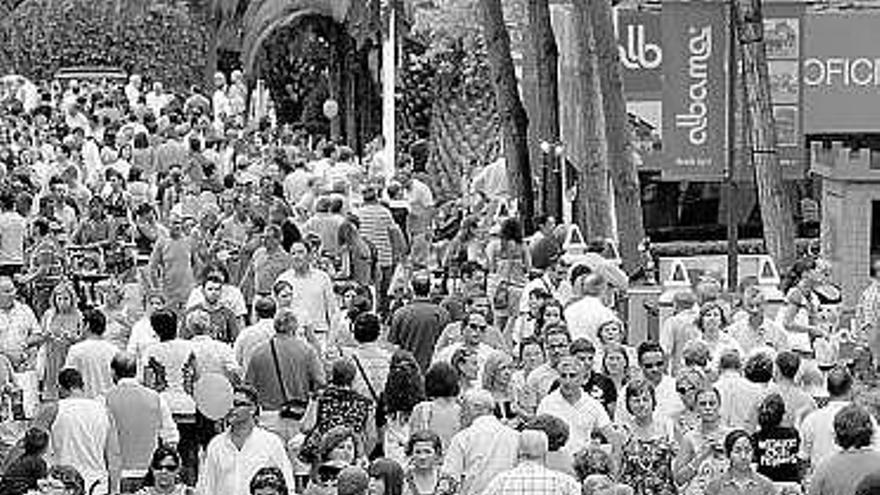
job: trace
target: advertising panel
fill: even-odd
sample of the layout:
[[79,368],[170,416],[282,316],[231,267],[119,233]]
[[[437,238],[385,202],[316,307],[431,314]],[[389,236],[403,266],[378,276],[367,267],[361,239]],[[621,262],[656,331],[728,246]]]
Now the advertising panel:
[[880,15],[868,12],[860,12],[856,14],[818,14],[805,17],[804,60],[801,70],[804,89],[804,133],[876,132],[880,127],[880,60]]
[[685,177],[691,180],[719,180],[724,176],[726,155],[726,68],[727,60],[726,45],[727,33],[726,24],[727,18],[725,4],[716,3],[664,2],[662,13],[662,37],[664,50],[663,73],[663,146],[666,164],[663,173],[664,177]]
[[655,12],[626,9],[618,10],[617,25],[619,55],[623,71],[624,86],[628,100],[660,100],[662,93],[662,74],[663,51],[661,45],[661,22],[659,13]]

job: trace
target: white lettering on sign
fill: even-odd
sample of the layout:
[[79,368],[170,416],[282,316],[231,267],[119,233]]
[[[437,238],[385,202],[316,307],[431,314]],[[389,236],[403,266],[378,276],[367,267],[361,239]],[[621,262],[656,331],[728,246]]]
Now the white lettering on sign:
[[708,137],[708,115],[709,111],[706,101],[708,94],[708,61],[712,54],[712,25],[700,28],[690,27],[688,31],[690,38],[688,45],[690,54],[688,60],[689,96],[688,113],[675,115],[675,128],[689,128],[689,140],[691,144],[700,146],[706,144]]
[[662,62],[662,52],[661,48],[658,44],[646,42],[645,27],[643,24],[635,25],[631,24],[627,26],[625,39],[620,41],[625,41],[625,47],[621,44],[618,45],[621,63],[627,70],[634,70],[645,69],[649,70],[659,68]]
[[873,59],[864,57],[858,58],[831,57],[826,59],[813,58],[805,59],[803,67],[803,83],[808,86],[856,86],[860,87],[875,86],[880,86],[880,58]]

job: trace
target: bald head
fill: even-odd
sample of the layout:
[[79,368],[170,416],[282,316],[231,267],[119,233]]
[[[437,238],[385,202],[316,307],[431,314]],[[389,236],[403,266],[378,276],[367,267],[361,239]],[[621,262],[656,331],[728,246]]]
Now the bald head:
[[518,452],[520,459],[543,462],[548,452],[548,437],[544,431],[526,429],[521,432],[519,438]]

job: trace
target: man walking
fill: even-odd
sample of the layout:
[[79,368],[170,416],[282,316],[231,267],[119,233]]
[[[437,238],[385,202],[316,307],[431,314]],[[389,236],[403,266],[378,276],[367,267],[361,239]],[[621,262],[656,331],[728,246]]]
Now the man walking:
[[179,434],[168,405],[158,393],[136,381],[137,359],[133,354],[120,353],[113,358],[111,365],[116,385],[106,393],[106,404],[113,422],[117,425],[121,452],[121,489],[127,493],[133,493],[141,488],[159,439],[166,445],[176,445],[179,439]]
[[483,493],[483,495],[504,495],[514,493],[520,495],[580,495],[581,487],[572,476],[546,468],[546,458],[548,451],[548,439],[546,434],[541,431],[528,429],[520,433],[518,454],[519,464],[514,468],[495,477]]
[[94,398],[104,394],[113,386],[113,376],[111,366],[111,362],[119,350],[116,346],[103,338],[106,328],[106,318],[101,311],[94,309],[87,309],[82,312],[83,322],[86,332],[86,340],[73,345],[69,350],[66,361],[65,368],[72,368],[78,370],[84,382],[84,391],[87,397]]
[[279,437],[257,425],[256,417],[259,405],[256,391],[249,387],[239,386],[234,391],[232,408],[227,415],[227,430],[213,438],[209,443],[197,485],[197,493],[204,494],[248,495],[251,480],[261,467],[276,467],[280,469],[288,487],[295,486],[291,465],[282,442]]
[[430,275],[425,272],[414,275],[411,284],[415,298],[412,302],[400,308],[394,313],[388,338],[389,342],[413,353],[423,372],[427,371],[434,349],[437,340],[445,327],[449,322],[449,317],[447,311],[429,299],[431,284]]
[[282,405],[294,399],[302,400],[304,404],[309,397],[325,384],[324,368],[316,350],[302,339],[296,336],[297,322],[296,315],[290,310],[282,310],[275,319],[275,335],[268,342],[258,347],[250,361],[245,374],[245,381],[256,389],[263,409],[259,416],[260,424],[282,437],[285,441],[289,440],[300,431],[300,419],[281,417]]
[[464,397],[465,411],[472,419],[471,426],[460,431],[452,437],[441,470],[441,477],[461,487],[457,492],[462,495],[480,495],[495,476],[514,467],[516,463],[519,440],[519,434],[514,430],[504,425],[494,414],[494,398],[490,392],[480,389],[475,389],[467,392]]
[[50,433],[50,441],[53,458],[51,464],[72,466],[83,476],[88,493],[119,493],[120,483],[120,450],[116,425],[106,407],[99,402],[88,397],[84,391],[83,379],[79,371],[72,369],[63,369],[59,375],[58,381],[61,388],[62,398],[56,403],[46,408],[36,420],[36,424],[45,425]]

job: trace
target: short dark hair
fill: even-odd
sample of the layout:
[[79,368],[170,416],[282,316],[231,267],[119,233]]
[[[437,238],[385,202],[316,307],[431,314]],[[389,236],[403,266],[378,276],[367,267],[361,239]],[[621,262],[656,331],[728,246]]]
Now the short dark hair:
[[524,349],[530,345],[535,345],[539,347],[542,353],[544,352],[544,348],[542,342],[537,337],[533,336],[527,336],[522,339],[519,345],[519,357],[522,361],[523,353]]
[[437,362],[430,366],[425,375],[425,391],[427,398],[431,399],[443,397],[457,397],[460,392],[460,387],[458,374],[451,364],[444,362]]
[[739,370],[742,368],[742,364],[739,351],[734,348],[724,349],[719,358],[719,370]]
[[795,377],[800,367],[801,361],[800,357],[795,353],[791,351],[783,351],[777,354],[775,362],[780,374],[785,378],[793,380]]
[[785,412],[785,403],[781,396],[776,392],[765,397],[758,407],[758,424],[763,429],[767,429],[776,427],[780,425],[783,419]]
[[741,429],[736,429],[727,434],[724,440],[724,449],[726,456],[730,456],[734,446],[740,439],[745,438],[749,441],[749,444],[752,444],[752,438],[750,434],[745,430]]
[[381,332],[381,322],[377,315],[370,313],[363,313],[358,315],[353,324],[353,334],[356,341],[362,343],[375,342],[378,338]]
[[410,435],[405,448],[405,454],[408,456],[412,456],[415,444],[421,442],[431,442],[437,456],[443,456],[442,441],[438,434],[430,430],[417,430]]
[[117,378],[134,378],[137,373],[137,357],[127,352],[120,352],[115,355],[111,362],[111,368]]
[[347,387],[351,385],[355,377],[356,371],[355,365],[350,360],[343,358],[334,361],[331,366],[329,381],[331,384],[340,387]]
[[239,393],[245,395],[255,406],[259,407],[260,405],[259,397],[258,393],[255,388],[247,384],[240,384],[233,387],[233,394]]
[[572,338],[570,333],[565,325],[560,323],[561,324],[553,324],[546,326],[543,330],[543,339],[545,346],[550,336],[555,335],[561,335],[565,336],[570,346]]
[[58,380],[59,385],[63,390],[70,391],[76,389],[84,389],[84,383],[82,375],[77,369],[71,368],[66,368],[59,371]]
[[106,318],[102,311],[92,308],[88,308],[82,311],[82,317],[85,327],[89,333],[100,336],[104,335],[106,328]]
[[640,343],[637,349],[637,358],[640,364],[642,363],[643,357],[647,354],[656,352],[661,354],[665,357],[665,353],[659,343],[652,341],[647,341]]
[[744,368],[744,374],[745,378],[752,382],[761,384],[768,383],[772,380],[774,363],[770,356],[764,352],[758,352],[747,359]]
[[484,272],[485,270],[482,265],[476,262],[472,261],[466,261],[461,264],[459,269],[459,273],[462,278],[469,277],[473,276],[474,273],[480,272]]
[[572,268],[570,273],[569,280],[571,284],[575,284],[577,280],[583,276],[588,275],[592,273],[592,269],[585,264],[578,264]]
[[578,338],[573,341],[569,346],[569,353],[574,354],[581,352],[595,353],[596,351],[595,346],[590,339],[586,338]]
[[254,307],[256,315],[258,319],[269,319],[275,316],[277,309],[274,299],[270,297],[262,297],[257,299]]
[[566,444],[570,435],[570,429],[567,423],[558,417],[548,414],[540,414],[527,422],[524,428],[526,429],[542,431],[547,435],[548,441],[548,451],[558,451]]
[[47,431],[41,428],[31,427],[26,433],[23,439],[23,447],[25,454],[32,455],[38,455],[45,451],[49,442],[49,436]]
[[836,443],[844,450],[863,447],[870,445],[874,430],[870,414],[865,408],[859,405],[852,404],[844,407],[835,415],[833,423]]
[[177,316],[173,311],[166,309],[160,309],[152,314],[150,317],[150,324],[161,342],[169,341],[175,339],[177,336]]
[[829,371],[826,380],[828,393],[832,397],[839,397],[847,394],[852,390],[853,378],[849,371],[845,367],[839,366]]
[[430,276],[422,274],[413,276],[411,281],[411,285],[414,295],[421,297],[425,297],[430,294],[431,286],[431,281]]

